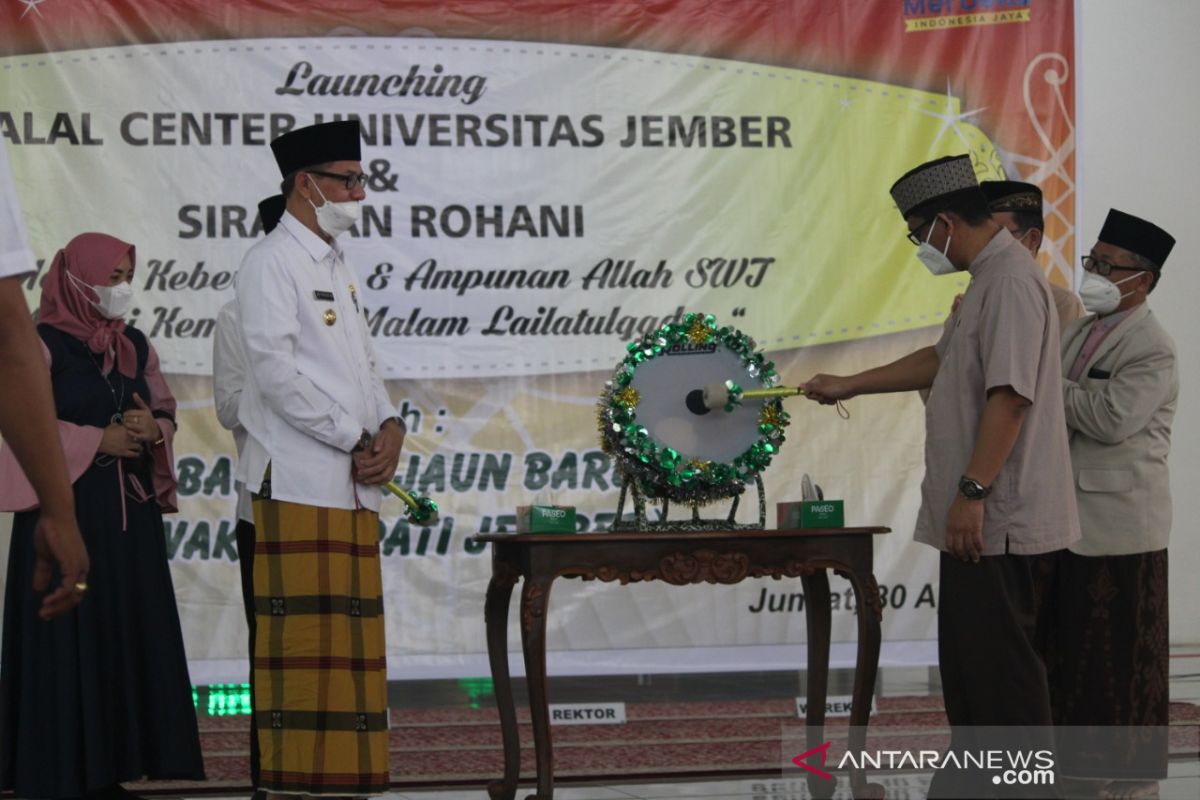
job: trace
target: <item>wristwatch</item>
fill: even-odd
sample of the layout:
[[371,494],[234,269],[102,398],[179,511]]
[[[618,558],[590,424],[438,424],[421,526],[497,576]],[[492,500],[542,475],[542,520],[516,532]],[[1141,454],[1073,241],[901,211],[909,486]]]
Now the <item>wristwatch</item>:
[[350,452],[355,453],[360,452],[367,449],[371,444],[373,440],[371,433],[364,428],[361,433],[358,441]]
[[965,475],[960,477],[958,485],[958,490],[961,495],[969,500],[981,500],[987,497],[991,491],[991,487],[986,487],[977,481]]

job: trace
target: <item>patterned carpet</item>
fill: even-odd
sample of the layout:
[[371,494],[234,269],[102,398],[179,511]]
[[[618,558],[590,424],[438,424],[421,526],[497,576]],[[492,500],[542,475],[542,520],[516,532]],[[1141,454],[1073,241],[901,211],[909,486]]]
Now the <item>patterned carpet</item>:
[[[553,727],[556,776],[619,776],[721,773],[752,771],[771,772],[780,770],[783,726],[798,728],[794,700],[784,699],[725,702],[629,703],[626,725],[584,725]],[[481,783],[502,775],[502,747],[498,716],[493,707],[392,712],[391,773],[395,786],[472,782]],[[248,724],[246,716],[214,717],[201,717],[201,736],[208,779],[205,784],[145,784],[146,788],[178,790],[248,787]],[[916,738],[933,750],[947,745],[947,723],[939,696],[881,697],[870,725],[872,746],[884,746],[890,741],[911,746]],[[533,738],[527,709],[518,709],[522,747],[522,774],[534,775]],[[1200,706],[1183,703],[1171,704],[1171,724],[1200,724]],[[848,721],[843,717],[827,720],[828,739],[844,737]]]

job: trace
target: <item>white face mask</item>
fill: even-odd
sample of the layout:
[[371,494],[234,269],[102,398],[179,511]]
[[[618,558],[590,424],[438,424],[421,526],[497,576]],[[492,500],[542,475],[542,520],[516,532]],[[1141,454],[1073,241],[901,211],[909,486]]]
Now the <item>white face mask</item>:
[[1102,315],[1110,313],[1117,308],[1123,298],[1133,293],[1121,293],[1118,287],[1121,284],[1139,277],[1139,273],[1115,282],[1105,277],[1092,272],[1085,272],[1079,293],[1082,303],[1088,312]]
[[334,203],[327,200],[315,181],[310,180],[310,185],[314,187],[320,195],[324,203],[319,208],[309,200],[315,211],[318,225],[325,233],[334,238],[348,230],[360,220],[361,208],[359,201],[346,201]]
[[134,291],[130,282],[122,282],[114,286],[94,286],[93,288],[97,293],[99,301],[96,305],[97,310],[108,319],[122,319],[132,307],[134,299]]
[[948,236],[944,250],[939,251],[929,243],[933,230],[941,218],[935,217],[925,241],[919,245],[916,256],[934,276],[950,274],[956,272],[956,268],[946,255],[950,245],[950,237]]
[[66,275],[79,287],[85,287],[91,289],[97,296],[98,300],[92,300],[82,288],[80,290],[88,301],[101,315],[110,320],[121,319],[127,314],[132,307],[134,298],[134,292],[131,282],[123,281],[114,286],[100,285],[88,285],[68,271]]

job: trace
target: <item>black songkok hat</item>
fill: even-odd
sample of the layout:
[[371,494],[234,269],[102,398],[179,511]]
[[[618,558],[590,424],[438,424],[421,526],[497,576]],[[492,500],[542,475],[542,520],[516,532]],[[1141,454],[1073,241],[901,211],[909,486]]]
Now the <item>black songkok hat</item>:
[[1162,266],[1175,244],[1175,238],[1153,223],[1115,209],[1111,209],[1098,237],[1099,241],[1122,248],[1141,256],[1158,266]]
[[359,120],[346,120],[313,125],[291,131],[275,139],[270,145],[281,173],[285,177],[299,170],[315,165],[338,161],[361,161],[361,136]]
[[1003,180],[1005,181],[983,181],[979,183],[987,199],[990,210],[996,212],[1034,212],[1041,214],[1043,197],[1040,188],[1031,183]]
[[281,193],[264,199],[258,203],[258,210],[265,233],[270,233],[278,224],[286,208],[286,200]]
[[890,193],[902,216],[906,218],[916,209],[932,201],[943,200],[950,201],[969,194],[980,195],[980,189],[969,155],[944,157],[924,163],[906,173],[891,186]]

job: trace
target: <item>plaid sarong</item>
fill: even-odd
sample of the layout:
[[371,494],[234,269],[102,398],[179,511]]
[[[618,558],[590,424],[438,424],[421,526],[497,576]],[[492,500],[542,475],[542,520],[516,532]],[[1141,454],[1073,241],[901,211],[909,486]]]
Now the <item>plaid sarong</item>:
[[254,651],[254,710],[260,749],[260,788],[277,793],[360,796],[387,792],[389,786],[387,697],[383,605],[377,513],[367,510],[331,509],[255,497],[254,510],[257,533],[253,571],[257,627]]

